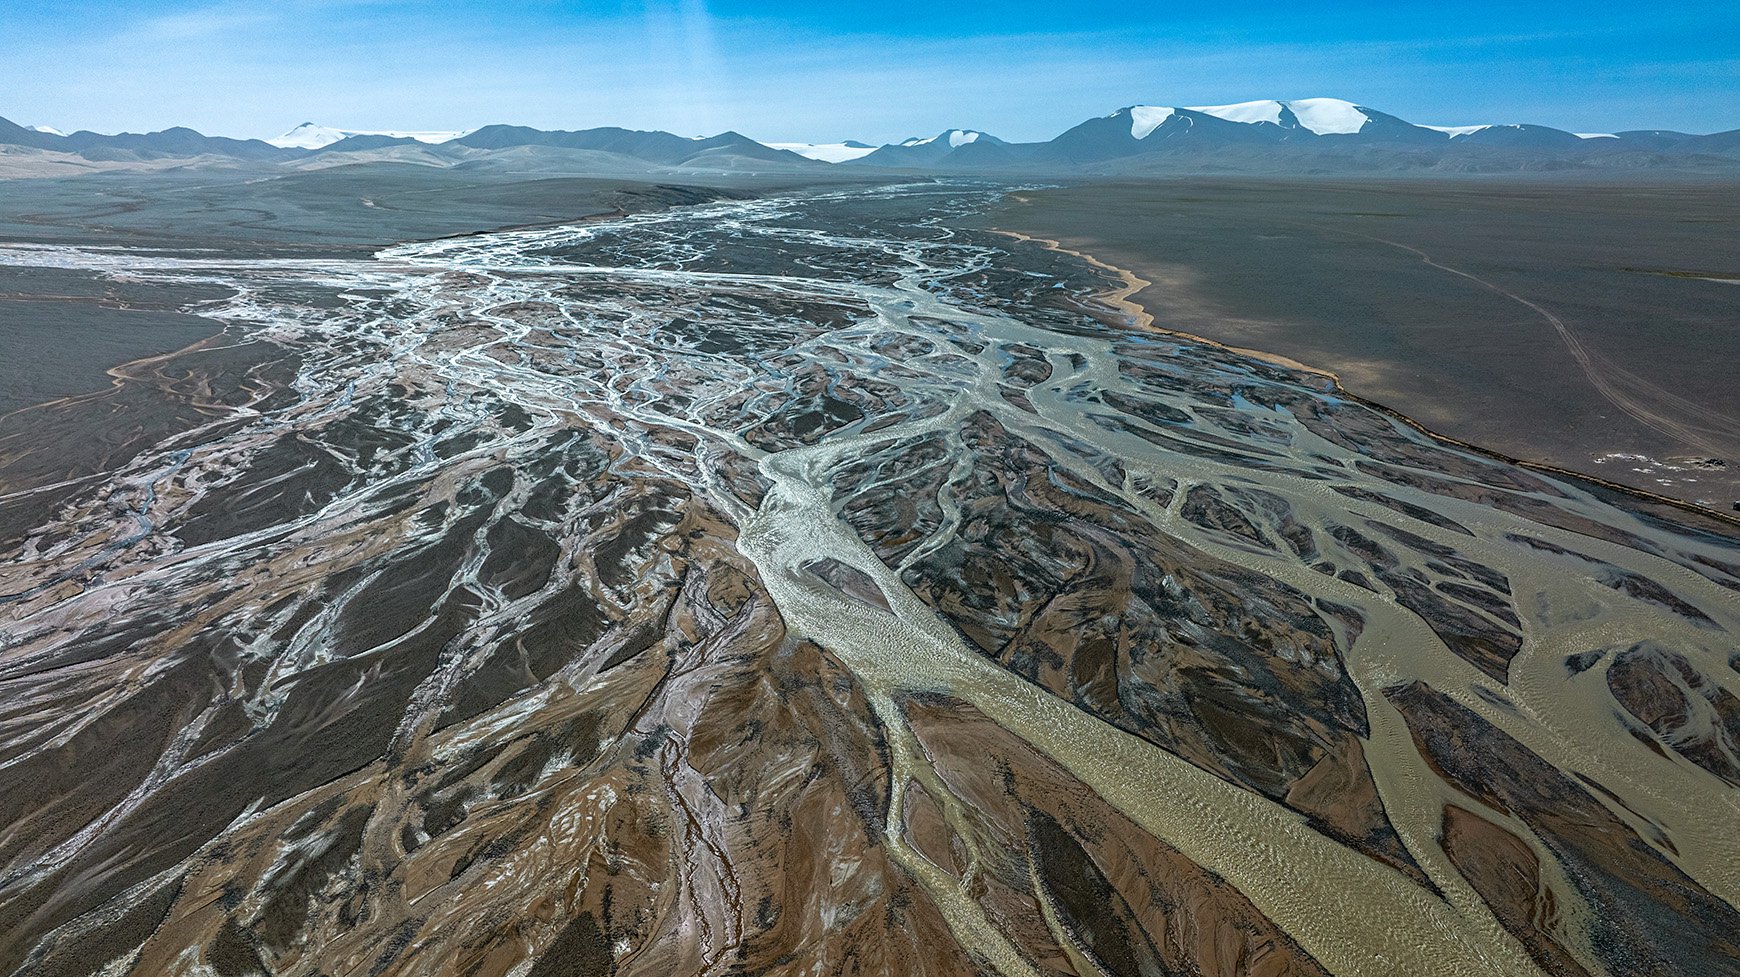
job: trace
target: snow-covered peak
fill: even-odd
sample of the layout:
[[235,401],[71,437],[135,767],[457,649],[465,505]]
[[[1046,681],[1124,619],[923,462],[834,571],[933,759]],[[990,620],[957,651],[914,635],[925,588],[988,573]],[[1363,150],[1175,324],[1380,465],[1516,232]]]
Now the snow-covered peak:
[[874,152],[875,148],[851,141],[839,143],[766,143],[770,148],[789,151],[807,158],[832,163],[838,163],[860,158]]
[[975,142],[984,134],[973,130],[951,129],[936,136],[925,138],[911,138],[898,144],[903,147],[913,147],[927,145],[937,141],[946,139],[951,148],[956,148],[960,146]]
[[1332,98],[1309,98],[1288,101],[1262,100],[1214,106],[1192,106],[1188,110],[1243,124],[1266,124],[1282,125],[1282,109],[1290,111],[1302,127],[1318,135],[1358,133],[1371,119],[1354,103]]
[[53,127],[42,125],[31,125],[26,127],[33,131],[46,134],[60,136],[66,135],[65,133]]
[[1319,135],[1359,133],[1371,119],[1357,105],[1343,100],[1330,98],[1310,98],[1289,101],[1284,104],[1295,116],[1301,126]]
[[1574,133],[1579,139],[1615,139],[1619,138],[1616,134],[1610,133],[1580,133]]
[[307,122],[279,136],[265,141],[274,146],[290,149],[319,149],[353,136],[370,135],[412,139],[425,143],[442,143],[465,135],[468,131],[398,131],[376,130],[349,130],[323,126]]
[[1170,107],[1144,106],[1133,106],[1128,109],[1131,120],[1131,136],[1136,139],[1144,139],[1168,119],[1176,114],[1176,110]]
[[1488,124],[1480,125],[1452,126],[1424,125],[1420,127],[1445,133],[1452,139],[1473,134],[1494,127]]
[[1225,105],[1209,106],[1187,106],[1187,110],[1212,116],[1233,122],[1248,124],[1267,123],[1279,125],[1282,103],[1274,100],[1260,100]]

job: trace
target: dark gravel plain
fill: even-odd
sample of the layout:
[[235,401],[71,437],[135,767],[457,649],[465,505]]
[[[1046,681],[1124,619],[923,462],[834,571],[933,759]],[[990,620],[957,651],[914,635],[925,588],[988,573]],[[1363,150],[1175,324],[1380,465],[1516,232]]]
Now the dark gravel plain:
[[984,223],[1062,242],[1154,283],[1134,296],[1163,326],[1235,346],[1273,352],[1338,374],[1350,391],[1417,419],[1434,431],[1522,459],[1560,467],[1726,511],[1740,498],[1740,186],[1731,180],[1630,181],[1559,178],[1365,181],[1271,180],[1193,177],[1079,184],[1015,194]]

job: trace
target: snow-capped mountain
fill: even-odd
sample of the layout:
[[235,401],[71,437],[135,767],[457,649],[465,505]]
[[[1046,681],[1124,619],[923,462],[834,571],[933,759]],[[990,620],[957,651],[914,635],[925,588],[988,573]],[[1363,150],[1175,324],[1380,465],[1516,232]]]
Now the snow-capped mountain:
[[66,133],[56,128],[44,125],[30,125],[25,127],[32,131],[57,136],[65,136]]
[[945,141],[951,149],[976,142],[986,134],[972,130],[950,129],[938,135],[924,138],[913,137],[901,142],[898,146],[907,148],[929,145]]
[[1447,134],[1452,139],[1471,135],[1493,127],[1489,124],[1480,124],[1478,125],[1453,126],[1423,125],[1420,127]]
[[1365,109],[1350,102],[1331,98],[1310,98],[1285,102],[1263,101],[1223,106],[1200,107],[1195,110],[1233,121],[1260,121],[1284,126],[1284,116],[1290,114],[1298,125],[1320,135],[1358,133],[1374,119]]
[[788,151],[810,159],[831,163],[839,163],[861,158],[875,151],[877,147],[853,140],[847,140],[839,143],[797,143],[777,142],[763,143],[770,148]]
[[[1133,106],[1112,115],[1112,119],[1128,118],[1131,139],[1169,138],[1188,135],[1200,138],[1217,134],[1230,138],[1252,137],[1265,142],[1316,141],[1316,137],[1372,143],[1400,143],[1427,144],[1457,141],[1465,144],[1533,148],[1574,145],[1582,136],[1549,127],[1517,124],[1444,126],[1416,124],[1339,98],[1309,98],[1294,100],[1260,100],[1223,105],[1182,107]],[[1206,122],[1211,119],[1243,126],[1243,130],[1227,130]]]
[[[1005,155],[1031,166],[1151,167],[1162,161],[1216,157],[1216,167],[1285,168],[1285,161],[1306,154],[1333,162],[1313,162],[1312,166],[1403,167],[1438,166],[1485,168],[1523,164],[1521,159],[1474,158],[1470,153],[1507,151],[1572,153],[1587,151],[1588,140],[1561,130],[1525,125],[1426,126],[1343,99],[1310,98],[1291,100],[1260,100],[1218,105],[1178,106],[1133,105],[1078,125],[1046,143],[1011,146]],[[1439,158],[1447,152],[1454,158],[1448,164]]]
[[[1106,118],[1128,122],[1130,139],[1145,140],[1159,132],[1162,139],[1186,134],[1209,135],[1217,132],[1232,138],[1253,138],[1270,141],[1327,136],[1420,136],[1410,131],[1421,128],[1390,115],[1345,100],[1330,98],[1308,98],[1293,100],[1259,100],[1219,105],[1178,107],[1138,105],[1119,110]],[[1233,123],[1243,129],[1225,129],[1218,123]]]
[[466,135],[470,131],[410,131],[388,130],[350,130],[317,125],[310,122],[306,122],[267,142],[279,148],[311,150],[318,149],[355,136],[379,136],[397,139],[410,139],[425,143],[438,144]]
[[932,164],[959,152],[978,159],[996,155],[996,148],[1007,145],[1004,141],[981,131],[968,129],[949,129],[928,137],[913,137],[896,144],[885,145],[853,162],[877,166],[908,167]]
[[1476,145],[1505,146],[1515,148],[1543,148],[1576,146],[1587,137],[1550,127],[1521,124],[1487,124],[1483,125],[1449,126],[1424,125],[1417,127],[1446,134],[1452,142]]
[[[1694,136],[1678,141],[1658,134],[1572,133],[1547,127],[1521,124],[1423,125],[1341,98],[1316,97],[1290,100],[1265,99],[1215,105],[1173,106],[1137,104],[1082,123],[1046,142],[1012,144],[972,129],[949,129],[932,136],[914,137],[869,151],[860,144],[772,144],[824,162],[899,168],[993,169],[1073,167],[1141,157],[1216,154],[1267,161],[1303,151],[1373,155],[1412,153],[1397,165],[1430,165],[1432,161],[1421,153],[1483,149],[1573,153],[1589,151],[1658,150],[1667,145],[1682,151],[1701,145]],[[1478,162],[1503,168],[1505,161],[1489,157]]]

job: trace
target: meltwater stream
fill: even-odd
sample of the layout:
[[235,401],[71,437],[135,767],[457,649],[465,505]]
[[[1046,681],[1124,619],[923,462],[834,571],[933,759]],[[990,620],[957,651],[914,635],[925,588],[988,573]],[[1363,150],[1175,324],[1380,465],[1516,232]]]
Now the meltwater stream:
[[[1,486],[0,506],[57,492],[66,502],[13,546],[0,575],[1,779],[51,785],[19,794],[0,850],[1,964],[28,967],[92,931],[147,917],[103,962],[190,968],[228,948],[285,972],[460,972],[452,954],[414,951],[509,917],[578,916],[589,850],[637,861],[611,817],[638,763],[667,791],[638,925],[588,922],[619,971],[675,965],[652,937],[674,932],[697,973],[721,971],[787,922],[744,895],[760,865],[739,837],[763,800],[730,795],[700,756],[742,648],[812,640],[868,705],[872,839],[894,880],[929,899],[965,958],[1008,976],[1121,965],[1041,850],[1057,812],[1008,790],[1025,839],[998,852],[996,818],[975,807],[925,711],[939,702],[1007,733],[1006,785],[1026,748],[1277,928],[1266,949],[1334,974],[1708,973],[1735,966],[1740,921],[1740,537],[1722,521],[1450,447],[1310,375],[1118,321],[1097,270],[1036,245],[954,228],[999,190],[928,184],[724,203],[587,224],[400,245],[367,260],[247,261],[52,247],[0,247],[0,262],[233,288],[231,300],[196,311],[295,354],[294,377],[226,404],[102,478]],[[1095,826],[1063,820],[1113,903],[1136,904]],[[1155,907],[1119,936],[1164,960],[1195,932]],[[575,930],[551,920],[473,954],[526,961]],[[940,807],[959,860],[917,843],[915,791]],[[594,732],[532,756],[527,729],[555,743],[554,716]],[[778,751],[764,721],[744,714],[745,750]],[[1245,951],[1197,967],[1272,973]],[[800,793],[793,765],[764,756],[768,780]],[[774,614],[733,613],[764,590]],[[539,832],[498,827],[537,808]]]

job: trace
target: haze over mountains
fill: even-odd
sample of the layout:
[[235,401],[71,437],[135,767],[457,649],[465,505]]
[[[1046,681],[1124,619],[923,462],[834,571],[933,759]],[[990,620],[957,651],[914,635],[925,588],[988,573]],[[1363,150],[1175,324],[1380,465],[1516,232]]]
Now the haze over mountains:
[[286,149],[321,149],[348,138],[371,136],[397,140],[408,139],[419,142],[434,144],[442,143],[467,135],[469,131],[404,131],[382,130],[347,130],[318,125],[312,122],[306,122],[274,139],[266,140],[271,145]]
[[0,173],[31,176],[33,162],[45,175],[94,167],[272,162],[307,167],[379,160],[442,167],[555,166],[612,172],[672,169],[711,171],[816,171],[829,167],[982,173],[1021,172],[1128,174],[1173,171],[1324,172],[1396,171],[1490,172],[1575,169],[1651,169],[1728,170],[1740,167],[1740,129],[1703,135],[1661,130],[1579,133],[1531,124],[1423,125],[1342,99],[1312,98],[1191,107],[1135,105],[1080,123],[1046,142],[1010,143],[982,131],[958,128],[875,148],[861,142],[764,144],[732,131],[704,138],[606,127],[572,132],[495,124],[468,132],[348,130],[305,123],[271,141],[208,136],[182,126],[148,134],[61,133],[44,126],[23,127],[0,118]]

